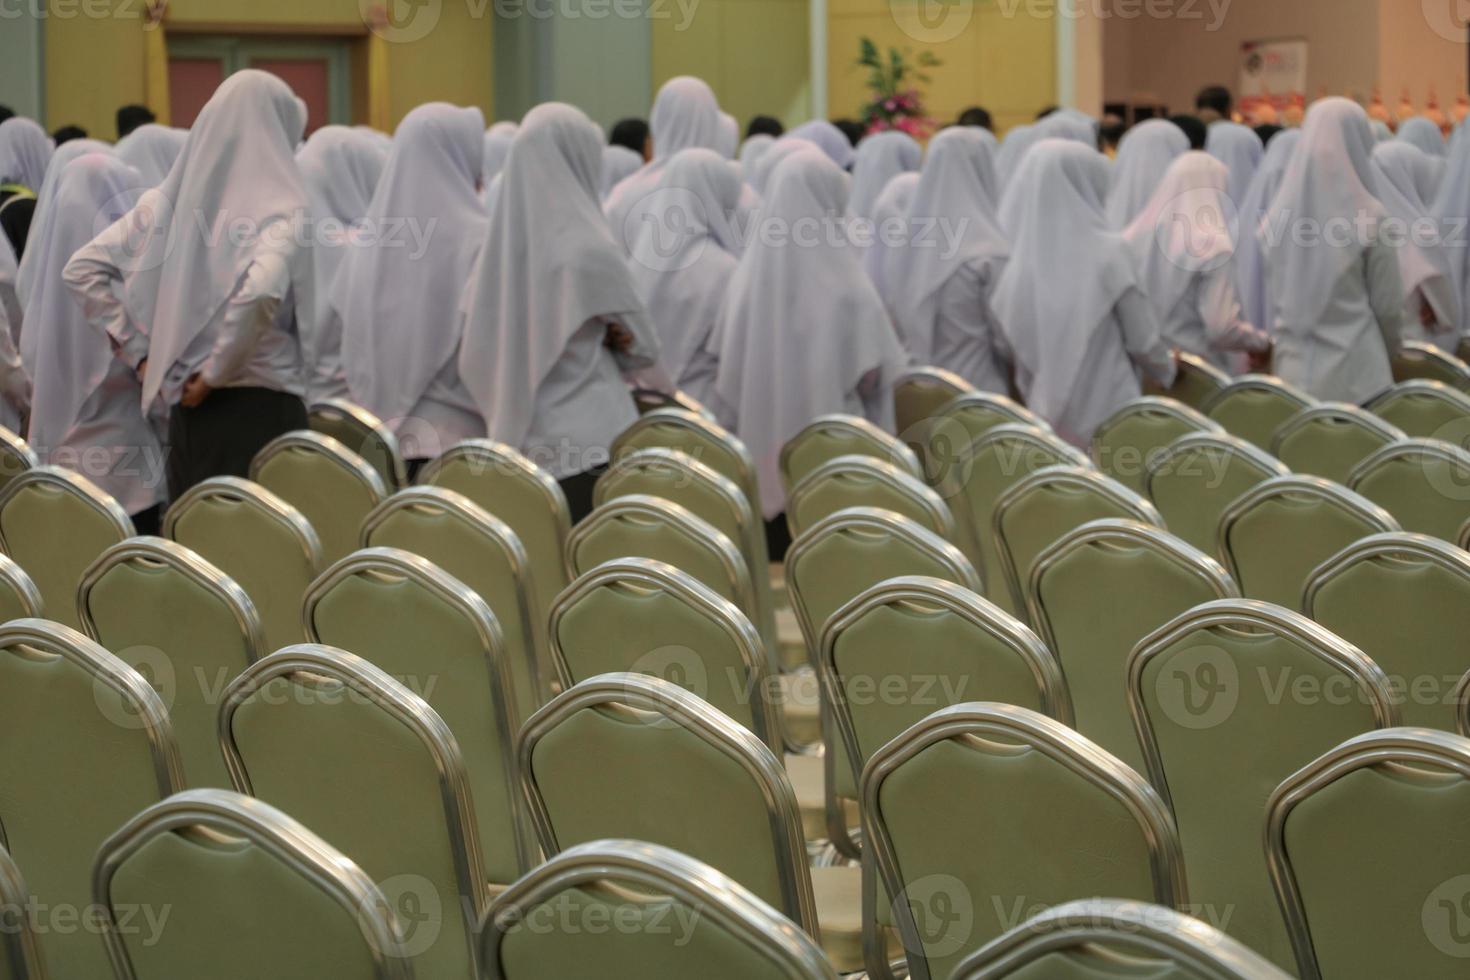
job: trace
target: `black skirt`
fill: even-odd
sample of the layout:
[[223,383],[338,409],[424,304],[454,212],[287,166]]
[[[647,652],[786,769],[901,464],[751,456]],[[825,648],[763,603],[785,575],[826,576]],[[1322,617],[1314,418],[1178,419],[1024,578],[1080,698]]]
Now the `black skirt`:
[[248,477],[252,459],[269,442],[287,432],[306,429],[308,425],[306,406],[300,397],[276,390],[256,387],[231,387],[213,390],[201,405],[194,408],[175,406],[170,414],[167,474],[171,499],[177,500],[189,488],[206,479],[218,476]]

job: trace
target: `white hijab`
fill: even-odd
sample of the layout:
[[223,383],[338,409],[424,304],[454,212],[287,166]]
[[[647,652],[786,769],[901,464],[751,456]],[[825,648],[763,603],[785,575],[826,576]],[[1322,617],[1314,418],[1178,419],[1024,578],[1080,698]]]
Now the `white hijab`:
[[873,218],[873,205],[891,179],[901,173],[918,170],[924,152],[920,144],[907,134],[895,131],[875,133],[863,139],[857,148],[854,166],[849,211],[853,217],[868,219]]
[[1447,153],[1446,141],[1439,126],[1431,120],[1422,116],[1412,118],[1400,124],[1396,140],[1412,145],[1428,155],[1443,159]]
[[1029,149],[1043,138],[1041,131],[1035,125],[1019,125],[1009,130],[1003,140],[997,160],[997,169],[1002,191],[1006,188],[1018,171],[1022,160]]
[[692,76],[677,76],[664,83],[656,96],[650,119],[650,133],[653,145],[653,159],[615,186],[607,197],[605,209],[617,239],[623,240],[622,229],[641,198],[656,187],[661,170],[673,156],[684,149],[698,147],[720,151],[722,140],[719,105],[713,91],[703,80]]
[[1036,125],[1040,139],[1065,139],[1079,142],[1095,150],[1098,146],[1097,133],[1097,121],[1092,117],[1076,109],[1064,108],[1056,111],[1040,120]]
[[1120,230],[1128,226],[1143,209],[1171,164],[1190,149],[1189,139],[1177,125],[1165,119],[1150,119],[1129,130],[1121,140],[1114,168],[1113,182],[1107,201],[1107,212],[1110,226]]
[[829,121],[819,119],[810,121],[783,135],[782,140],[804,140],[815,145],[823,152],[840,168],[845,171],[851,170],[855,157],[855,151],[847,136],[837,127]]
[[[1356,102],[1337,96],[1315,102],[1307,112],[1300,141],[1282,177],[1281,186],[1268,208],[1267,221],[1283,215],[1293,222],[1311,221],[1323,229],[1328,221],[1347,219],[1356,230],[1359,216],[1366,215],[1374,223],[1386,214],[1375,193],[1370,157],[1375,144],[1365,111]],[[1299,327],[1314,323],[1329,303],[1339,278],[1359,261],[1367,246],[1354,232],[1349,247],[1330,247],[1291,233],[1275,235],[1277,242],[1262,240],[1263,258],[1277,273],[1273,280],[1283,285],[1280,294],[1272,292],[1272,307],[1288,324]]]
[[1265,157],[1240,205],[1235,259],[1236,279],[1245,319],[1262,330],[1274,330],[1270,307],[1261,241],[1257,233],[1271,203],[1279,189],[1282,177],[1301,136],[1300,129],[1289,129],[1276,134],[1269,143]]
[[1148,202],[1123,233],[1140,275],[1140,287],[1150,300],[1161,322],[1175,308],[1197,274],[1217,269],[1230,262],[1235,250],[1234,206],[1228,199],[1229,174],[1224,164],[1207,153],[1191,151],[1180,156],[1166,171]]
[[1379,143],[1386,142],[1393,140],[1395,136],[1392,130],[1385,121],[1377,119],[1372,119],[1371,125],[1375,138]]
[[1376,193],[1388,214],[1402,223],[1402,239],[1396,248],[1406,296],[1412,296],[1416,288],[1422,291],[1440,325],[1458,330],[1459,302],[1455,296],[1449,258],[1443,246],[1421,244],[1415,229],[1432,220],[1431,205],[1437,181],[1435,159],[1405,140],[1379,144],[1371,153]]
[[603,147],[602,152],[600,187],[600,199],[606,199],[616,185],[639,169],[644,165],[643,156],[623,146],[614,144]]
[[29,438],[41,447],[63,446],[76,424],[87,400],[100,388],[114,361],[108,338],[92,328],[62,278],[63,268],[77,250],[129,211],[144,190],[144,177],[112,154],[86,154],[68,164],[54,183],[55,191],[45,214],[37,213],[26,255],[36,255],[34,287],[26,305],[25,321],[44,328],[24,330],[20,346],[23,362],[34,384]]
[[1229,172],[1229,195],[1231,202],[1242,202],[1264,156],[1264,146],[1257,134],[1246,126],[1228,121],[1218,121],[1209,126],[1205,151],[1226,165]]
[[0,123],[0,183],[16,183],[34,192],[41,188],[55,145],[41,126],[29,118],[14,116]]
[[816,228],[840,226],[847,206],[848,178],[826,155],[809,148],[786,157],[775,173],[762,209],[762,218],[779,218],[793,231],[789,240],[757,236],[749,244],[730,283],[713,344],[719,358],[716,387],[720,401],[735,410],[737,432],[754,456],[760,477],[763,515],[771,519],[785,507],[778,470],[781,447],[817,416],[846,410],[849,398],[866,374],[880,369],[880,385],[886,390],[906,361],[878,295],[862,271],[857,250],[845,243],[831,242],[820,229],[806,242],[797,244],[798,229],[814,223]]
[[[114,154],[113,147],[104,142],[90,139],[77,139],[65,143],[55,151],[48,166],[45,178],[37,195],[28,243],[35,240],[36,229],[41,227],[47,211],[54,199],[60,175],[70,162],[90,153]],[[16,292],[22,307],[26,306],[30,289],[35,281],[40,259],[28,246],[25,254],[20,260],[16,277]]]
[[[1447,233],[1456,226],[1463,226],[1470,218],[1470,126],[1461,122],[1449,144],[1446,168],[1431,210],[1440,223],[1441,230]],[[1449,249],[1447,256],[1461,316],[1460,327],[1462,334],[1470,330],[1470,265],[1470,248]]]
[[875,201],[872,218],[875,230],[875,242],[863,254],[862,263],[864,270],[885,304],[892,304],[895,276],[894,267],[903,249],[890,246],[885,242],[884,227],[895,219],[907,220],[920,179],[919,172],[907,172],[892,178]]
[[739,124],[735,117],[727,112],[721,111],[719,115],[719,143],[717,150],[725,159],[734,160],[739,150],[740,138]]
[[1108,163],[1100,153],[1072,140],[1042,140],[1027,154],[1027,164],[1007,191],[1001,210],[1001,225],[1011,238],[1011,256],[995,290],[993,307],[1005,335],[1020,364],[1032,376],[1027,405],[1048,420],[1060,418],[1073,397],[1091,340],[1124,293],[1137,284],[1137,271],[1120,235],[1109,227],[1104,208],[1109,182]]
[[998,192],[994,161],[998,143],[989,132],[974,127],[955,127],[943,131],[932,139],[909,212],[912,235],[917,235],[932,220],[949,222],[961,238],[953,245],[935,231],[928,231],[925,246],[913,240],[893,255],[886,298],[900,335],[917,364],[933,364],[934,335],[939,295],[944,285],[964,266],[981,260],[1003,258],[1010,248],[998,225]]
[[752,172],[745,174],[746,183],[758,194],[764,197],[773,174],[779,165],[788,157],[803,150],[817,149],[816,145],[803,139],[783,138],[775,141],[756,163]]
[[461,376],[483,414],[490,438],[520,448],[530,430],[536,393],[572,338],[590,319],[602,316],[625,321],[645,315],[621,247],[615,242],[598,202],[602,133],[579,109],[562,103],[544,103],[531,110],[523,121],[502,176],[502,190],[467,292],[467,319],[459,363]]
[[116,144],[115,151],[122,160],[140,172],[147,187],[152,187],[162,183],[183,150],[188,138],[188,131],[169,127],[150,122],[137,128]]
[[509,153],[511,144],[518,130],[516,122],[502,121],[494,124],[485,132],[483,143],[482,180],[482,190],[487,189],[503,168]]
[[739,153],[739,160],[742,176],[748,182],[756,164],[775,142],[775,137],[764,133],[760,133],[748,137],[741,146]]

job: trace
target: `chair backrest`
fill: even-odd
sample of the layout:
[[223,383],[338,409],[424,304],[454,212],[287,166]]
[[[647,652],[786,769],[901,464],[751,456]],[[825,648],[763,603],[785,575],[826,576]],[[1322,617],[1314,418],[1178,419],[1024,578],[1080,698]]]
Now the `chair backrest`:
[[1391,729],[1358,736],[1333,749],[1286,780],[1273,795],[1267,811],[1266,849],[1276,894],[1291,929],[1299,976],[1306,980],[1385,977],[1450,978],[1463,977],[1470,943],[1466,928],[1466,902],[1470,887],[1470,843],[1462,832],[1470,812],[1470,739],[1421,729]]
[[956,398],[977,391],[970,383],[955,373],[937,367],[915,367],[907,370],[896,379],[893,390],[896,427],[901,439],[912,446],[914,440],[909,437],[918,434],[918,429],[936,416]]
[[[95,898],[102,915],[102,931],[118,980],[171,976],[226,980],[294,976],[349,976],[387,980],[412,980],[411,936],[380,888],[353,862],[303,825],[263,802],[219,789],[183,791],[142,811],[103,843],[96,861]],[[168,909],[167,923],[151,933],[138,927],[139,910]]]
[[1461,528],[1470,517],[1470,452],[1448,443],[1430,439],[1415,439],[1398,442],[1384,447],[1360,463],[1350,476],[1347,486],[1387,510],[1406,531],[1426,534],[1451,542],[1457,541]]
[[1145,636],[1189,609],[1212,600],[1239,596],[1234,582],[1218,562],[1165,531],[1133,521],[1103,520],[1087,523],[1059,539],[1037,559],[1028,584],[1029,617],[1058,662],[1071,690],[1077,730],[1138,772],[1145,769],[1124,691],[1128,655]]
[[1059,466],[1036,471],[1011,486],[997,501],[992,518],[992,526],[1006,582],[1017,610],[1026,610],[1026,591],[1037,558],[1062,536],[1088,522],[1105,519],[1131,520],[1160,527],[1164,524],[1156,509],[1143,497],[1093,469]]
[[620,673],[592,677],[561,694],[529,721],[517,739],[520,770],[542,851],[549,857],[570,846],[607,838],[648,841],[678,850],[727,874],[816,937],[818,928],[799,809],[781,760],[753,734],[678,685],[644,674]]
[[484,600],[459,581],[424,558],[399,549],[380,547],[361,550],[331,567],[308,589],[303,613],[309,641],[349,651],[419,695],[444,722],[457,741],[474,798],[480,847],[490,880],[505,885],[531,864],[531,850],[519,811],[514,775],[513,734],[530,711],[520,709],[515,698],[515,683],[499,624]]
[[1438,438],[1461,445],[1470,428],[1470,396],[1438,381],[1426,380],[1412,380],[1399,383],[1370,400],[1365,408],[1413,438]]
[[1178,439],[1194,432],[1225,433],[1220,425],[1187,405],[1169,398],[1145,396],[1129,402],[1107,419],[1095,430],[1091,445],[1091,456],[1100,471],[1137,493],[1146,493],[1145,478],[1149,464]]
[[901,441],[864,419],[848,415],[826,415],[814,420],[782,447],[779,460],[780,473],[788,495],[800,480],[822,464],[839,456],[854,455],[872,456],[906,470],[921,479],[923,472],[913,451]]
[[132,521],[112,497],[81,476],[59,467],[37,466],[10,479],[0,493],[0,548],[24,570],[39,592],[47,618],[75,629],[80,627],[76,606],[76,591],[84,571],[106,549],[134,535]]
[[701,416],[712,422],[716,421],[713,413],[703,404],[695,398],[682,390],[677,390],[671,393],[661,390],[646,388],[635,388],[632,393],[633,400],[638,413],[642,415],[669,409],[682,411]]
[[389,427],[374,415],[361,407],[344,399],[328,399],[313,404],[309,409],[308,418],[311,430],[333,438],[368,463],[379,475],[390,492],[408,485],[405,465],[397,439]]
[[1300,610],[1307,581],[1317,567],[1355,541],[1374,534],[1401,530],[1391,515],[1381,507],[1335,483],[1318,478],[1289,476],[1271,479],[1253,487],[1226,508],[1219,525],[1218,552],[1245,597],[1274,603],[1292,610]]
[[1228,374],[1199,356],[1188,352],[1176,351],[1176,380],[1168,390],[1159,388],[1149,381],[1145,380],[1145,389],[1148,394],[1166,396],[1198,410],[1202,409],[1215,394],[1229,385],[1232,379]]
[[[481,963],[486,980],[685,980],[694,976],[706,980],[836,980],[835,972],[815,941],[736,881],[692,858],[647,842],[603,840],[571,848],[553,857],[498,896],[480,930]],[[629,923],[629,927],[613,929],[585,927],[596,920]]]
[[1203,406],[1202,411],[1232,434],[1268,451],[1274,435],[1279,427],[1302,410],[1316,404],[1310,396],[1276,377],[1263,375],[1248,375],[1239,378],[1212,396]]
[[28,444],[18,434],[0,426],[0,493],[10,480],[24,472],[40,465],[38,457]]
[[362,519],[388,494],[387,486],[376,470],[334,438],[309,431],[288,432],[263,447],[252,460],[249,478],[297,509],[317,533],[325,562],[331,563],[356,550]]
[[528,555],[512,529],[461,494],[440,487],[418,486],[399,491],[368,514],[360,531],[362,548],[394,548],[423,557],[486,601],[501,631],[504,655],[511,671],[517,715],[511,726],[513,730],[547,698],[551,673],[543,626],[533,610],[534,576]]
[[1287,980],[1290,976],[1245,946],[1201,920],[1157,905],[1111,899],[1082,899],[1043,912],[983,948],[959,966],[951,980],[1088,980],[1102,976],[1151,980]]
[[1470,636],[1470,553],[1437,539],[1418,534],[1382,534],[1358,540],[1315,570],[1307,584],[1303,609],[1306,615],[1363,651],[1388,674],[1395,703],[1407,725],[1454,731],[1456,723],[1452,692],[1468,665],[1463,652],[1464,637]]
[[736,436],[702,415],[676,408],[662,408],[643,415],[614,440],[611,449],[613,459],[644,449],[668,449],[682,452],[730,480],[740,487],[753,507],[758,507],[760,499],[756,467],[748,449]]
[[39,590],[26,572],[10,557],[0,552],[0,623],[22,618],[41,618],[43,614],[43,602]]
[[656,676],[687,689],[750,730],[774,751],[782,751],[780,707],[771,695],[772,669],[758,632],[737,606],[674,566],[646,559],[631,558],[609,561],[578,578],[554,604],[549,629],[552,658],[562,690],[601,674],[624,672]]
[[[91,904],[92,858],[99,844],[135,812],[183,788],[183,771],[165,705],[141,675],[77,631],[49,621],[22,619],[0,626],[0,792],[0,843],[24,870],[34,901],[51,909],[86,910]],[[38,937],[50,975],[59,978],[109,976],[106,953],[95,932],[43,920]]]
[[899,468],[868,456],[843,456],[823,464],[800,481],[790,494],[786,514],[788,525],[794,539],[822,519],[840,510],[856,506],[876,507],[896,512],[943,538],[953,540],[956,534],[953,516],[944,500],[920,480]]
[[1201,433],[1180,438],[1150,464],[1145,480],[1148,496],[1159,511],[1170,531],[1197,549],[1213,555],[1217,551],[1219,521],[1227,506],[1253,486],[1273,477],[1287,475],[1290,470],[1266,452],[1234,436]]
[[1357,465],[1383,447],[1406,438],[1404,434],[1377,416],[1353,405],[1342,403],[1324,403],[1303,410],[1280,427],[1273,438],[1271,451],[1294,472],[1323,478],[1346,485],[1350,474]]
[[164,517],[163,535],[187,547],[235,581],[252,600],[263,624],[266,652],[297,643],[305,638],[301,620],[301,596],[323,568],[321,545],[313,529],[299,511],[255,483],[231,477],[216,477],[197,484],[172,504]]
[[926,482],[937,488],[944,485],[949,471],[967,448],[977,439],[997,426],[1006,425],[1028,426],[1046,432],[1051,432],[1050,424],[1018,403],[1003,395],[975,391],[954,398],[921,429],[922,440],[908,439],[910,443],[919,441],[922,448],[920,454]]
[[263,626],[253,603],[238,584],[186,547],[160,538],[140,537],[126,540],[105,552],[84,574],[78,594],[79,613],[87,635],[146,677],[167,707],[190,787],[223,787],[231,785],[218,748],[217,713],[220,693],[233,678],[266,652]]
[[973,702],[937,711],[882,748],[867,764],[862,782],[864,828],[888,895],[895,896],[893,911],[914,980],[943,980],[969,954],[1024,920],[1026,910],[1102,894],[1183,908],[1188,901],[1178,834],[1166,805],[1141,776],[1063,724],[1022,707]]
[[1261,843],[1262,817],[1267,800],[1280,781],[1330,747],[1362,732],[1398,723],[1387,678],[1361,651],[1293,611],[1253,601],[1220,600],[1190,610],[1142,640],[1127,664],[1127,694],[1153,786],[1171,803],[1184,845],[1193,901],[1207,908],[1235,910],[1225,929],[1279,965],[1289,966],[1292,959],[1287,931],[1271,899]]
[[30,917],[31,893],[19,869],[4,848],[0,845],[0,912],[7,927],[0,931],[0,978],[7,980],[45,980],[47,975],[43,966],[40,948]]
[[456,445],[428,464],[420,474],[417,482],[457,491],[512,528],[524,547],[535,573],[533,610],[539,623],[544,623],[556,596],[568,585],[571,577],[565,564],[571,519],[565,495],[554,478],[513,448],[487,440],[469,440]]
[[1470,392],[1470,366],[1453,353],[1442,349],[1432,344],[1418,341],[1404,341],[1392,361],[1393,377],[1396,383],[1420,378],[1441,382],[1463,392]]
[[258,798],[303,822],[344,854],[383,889],[394,908],[415,910],[420,930],[410,941],[421,977],[475,977],[473,929],[488,900],[473,802],[460,747],[446,724],[423,699],[365,660],[327,646],[299,645],[284,649],[252,665],[226,689],[220,712],[220,743],[237,792]]

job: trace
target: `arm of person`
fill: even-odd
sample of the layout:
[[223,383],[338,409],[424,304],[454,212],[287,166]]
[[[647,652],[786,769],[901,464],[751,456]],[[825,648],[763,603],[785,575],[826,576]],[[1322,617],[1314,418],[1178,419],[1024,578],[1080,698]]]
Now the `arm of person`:
[[77,300],[88,323],[108,338],[115,355],[134,370],[140,372],[148,356],[149,342],[146,333],[132,321],[119,295],[122,274],[112,257],[118,249],[125,247],[128,227],[125,219],[112,225],[96,238],[75,253],[63,269],[62,278]]
[[[198,378],[209,390],[226,385],[240,373],[263,338],[270,329],[290,288],[290,273],[286,254],[268,249],[256,255],[226,305],[213,349],[201,368]],[[191,387],[197,393],[197,383],[186,387],[185,404],[189,403]]]
[[658,362],[660,347],[656,331],[647,316],[641,310],[608,315],[604,318],[607,324],[606,345],[613,353],[625,374],[652,367]]
[[1365,272],[1369,303],[1378,325],[1389,357],[1397,356],[1402,344],[1404,298],[1405,294],[1398,256],[1394,249],[1380,242],[1374,242],[1365,252]]
[[1172,387],[1178,369],[1173,352],[1164,337],[1152,304],[1137,287],[1129,287],[1116,303],[1115,312],[1121,327],[1124,347],[1131,360],[1163,388]]
[[28,414],[30,407],[32,386],[9,330],[4,311],[0,308],[0,394],[22,415]]

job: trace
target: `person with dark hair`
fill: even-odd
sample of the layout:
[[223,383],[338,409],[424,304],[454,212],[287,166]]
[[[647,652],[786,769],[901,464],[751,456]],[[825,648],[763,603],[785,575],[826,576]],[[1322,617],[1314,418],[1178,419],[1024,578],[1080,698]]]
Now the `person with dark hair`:
[[1190,148],[1194,150],[1204,150],[1208,140],[1208,128],[1204,121],[1193,115],[1182,114],[1169,117],[1169,121],[1173,123],[1184,131],[1190,142]]
[[1127,122],[1117,116],[1109,115],[1104,117],[1099,126],[1099,136],[1102,152],[1110,158],[1116,159],[1121,141],[1128,130]]
[[0,122],[3,122],[15,116],[15,111],[8,106],[0,104]]
[[854,147],[860,142],[866,133],[865,127],[853,119],[841,118],[832,120],[832,124],[847,138],[850,144]]
[[1050,105],[1039,110],[1036,116],[1036,121],[1042,120],[1058,112],[1061,108],[1056,105]]
[[69,141],[88,138],[87,130],[75,125],[68,125],[60,128],[54,132],[52,136],[54,144],[58,147]]
[[756,135],[767,135],[777,139],[784,134],[785,128],[778,118],[766,115],[757,115],[751,119],[746,132],[746,139]]
[[1195,101],[1196,115],[1207,125],[1214,122],[1232,119],[1233,97],[1227,87],[1215,85],[1204,88],[1198,94]]
[[993,121],[990,112],[985,108],[978,106],[974,106],[962,111],[957,121],[958,125],[982,128],[993,132]]
[[1279,133],[1284,131],[1284,127],[1276,124],[1264,124],[1254,127],[1254,131],[1261,140],[1263,145],[1268,145],[1273,137]]
[[630,117],[620,120],[614,124],[609,133],[608,143],[612,146],[622,146],[636,153],[646,162],[652,159],[652,149],[649,124],[643,119]]
[[117,138],[120,140],[142,125],[155,122],[157,117],[148,107],[138,104],[129,104],[121,107],[117,110],[116,117]]

